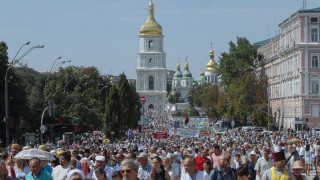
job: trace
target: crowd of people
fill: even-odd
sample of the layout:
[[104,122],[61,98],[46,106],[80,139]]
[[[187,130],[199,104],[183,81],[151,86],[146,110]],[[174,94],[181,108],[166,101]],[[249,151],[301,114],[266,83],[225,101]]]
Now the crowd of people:
[[[319,180],[320,170],[320,142],[317,135],[311,131],[299,133],[287,133],[283,132],[265,133],[250,131],[243,131],[239,129],[228,129],[224,132],[216,133],[213,126],[207,126],[204,133],[200,133],[193,137],[178,135],[173,119],[168,113],[153,110],[149,110],[145,113],[148,120],[142,129],[130,130],[126,136],[114,142],[105,141],[105,135],[101,132],[78,134],[72,143],[51,142],[41,145],[33,145],[37,148],[52,154],[56,160],[42,160],[35,156],[29,159],[19,159],[15,157],[19,152],[31,148],[31,145],[11,144],[9,152],[1,151],[0,179],[22,179],[31,180],[35,179],[72,180],[92,179],[97,180],[119,180],[123,179],[130,180],[221,180],[240,180],[244,179],[257,180],[273,180],[277,179],[304,180],[310,177],[310,169],[316,169],[318,174],[312,179]],[[153,136],[155,132],[167,132],[169,137],[157,139]],[[184,129],[193,129],[192,121],[188,127],[180,127]]]

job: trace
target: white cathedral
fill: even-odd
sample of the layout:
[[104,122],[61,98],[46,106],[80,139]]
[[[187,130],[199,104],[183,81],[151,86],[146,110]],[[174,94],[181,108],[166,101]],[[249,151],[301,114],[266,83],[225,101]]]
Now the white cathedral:
[[196,87],[198,85],[202,85],[206,83],[209,83],[217,85],[219,82],[219,80],[216,72],[218,65],[214,60],[214,52],[211,48],[209,55],[210,59],[206,66],[206,68],[205,72],[201,71],[200,76],[196,82],[193,81],[192,74],[189,70],[189,65],[186,59],[186,62],[183,73],[180,70],[180,64],[178,61],[177,67],[177,71],[174,73],[172,83],[172,89],[170,94],[174,95],[177,91],[178,92],[180,96],[179,98],[179,102],[183,102],[186,103],[189,90],[192,88]]
[[162,29],[161,25],[157,23],[154,17],[154,6],[151,0],[149,7],[149,14],[145,24],[142,25],[140,29],[140,50],[137,57],[137,67],[136,71],[137,75],[136,88],[140,96],[146,96],[146,101],[144,105],[146,109],[150,108],[158,110],[164,110],[167,100],[167,79],[166,58],[166,54],[163,50],[163,38]]

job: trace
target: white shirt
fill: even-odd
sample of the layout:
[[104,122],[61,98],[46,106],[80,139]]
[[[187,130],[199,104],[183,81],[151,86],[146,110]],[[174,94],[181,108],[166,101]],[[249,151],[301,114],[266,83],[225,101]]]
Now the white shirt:
[[[204,172],[205,171],[196,171],[198,172],[194,175],[196,178],[196,180],[210,180],[210,176],[206,176]],[[186,174],[182,175],[181,180],[192,180],[192,178],[188,173],[184,173]]]

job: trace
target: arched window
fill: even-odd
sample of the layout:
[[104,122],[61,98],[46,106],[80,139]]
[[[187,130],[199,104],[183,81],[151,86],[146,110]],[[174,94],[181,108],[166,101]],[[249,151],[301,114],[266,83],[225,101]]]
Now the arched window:
[[313,56],[312,59],[312,67],[318,67],[318,63],[319,65],[318,61],[318,57],[317,56]]
[[152,51],[154,47],[154,44],[152,40],[150,41],[149,42],[149,50]]
[[149,63],[152,63],[152,58],[150,58],[149,61]]
[[150,90],[154,89],[154,80],[153,76],[149,76],[149,88]]

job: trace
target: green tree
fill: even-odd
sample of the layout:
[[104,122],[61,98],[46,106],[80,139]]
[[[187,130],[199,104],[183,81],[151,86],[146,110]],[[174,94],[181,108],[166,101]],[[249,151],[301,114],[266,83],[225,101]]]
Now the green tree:
[[195,88],[191,88],[188,93],[188,96],[190,96],[190,100],[192,104],[194,104],[198,107],[202,107],[202,97],[201,97],[205,90],[211,87],[213,85],[209,83],[205,83],[205,84],[200,85]]
[[121,106],[119,100],[119,93],[116,87],[116,86],[113,85],[110,90],[109,94],[106,101],[106,108],[103,120],[104,133],[105,132],[107,136],[110,136],[111,129],[113,131],[115,131],[117,137],[118,129],[119,129],[121,125],[120,118],[121,110]]
[[171,94],[169,94],[168,98],[168,102],[171,104],[175,104],[179,102],[180,93],[177,91],[175,91],[173,95]]
[[217,106],[219,98],[219,87],[216,85],[214,85],[209,88],[205,90],[201,96],[202,108],[204,108],[206,112],[207,115],[209,115],[209,117],[215,117],[213,118],[220,116],[218,115]]
[[250,44],[250,43],[246,38],[242,37],[237,37],[237,44],[231,41],[229,43],[229,52],[223,52],[221,55],[218,70],[217,68],[218,75],[221,75],[221,85],[227,89],[233,80],[235,78],[239,77],[247,72],[249,72],[253,71],[254,65],[254,60],[257,58],[261,59],[262,57],[261,56],[257,54],[257,47],[253,45]]

